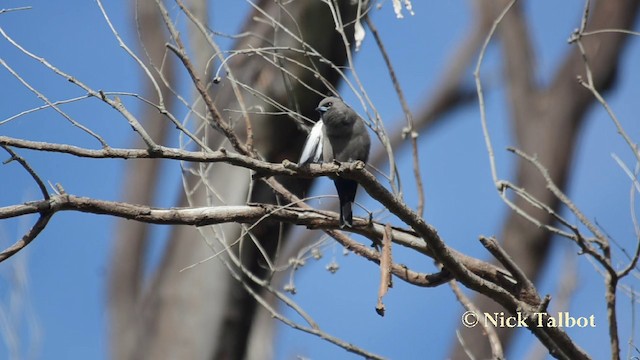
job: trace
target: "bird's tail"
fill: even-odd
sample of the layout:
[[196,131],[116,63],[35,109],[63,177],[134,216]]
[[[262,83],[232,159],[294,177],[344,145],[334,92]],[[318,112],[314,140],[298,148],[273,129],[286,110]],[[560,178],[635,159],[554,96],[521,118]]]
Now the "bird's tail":
[[340,203],[340,227],[342,228],[346,226],[351,227],[353,226],[352,203],[354,202],[356,194],[358,183],[355,181],[341,178],[337,178],[333,180],[339,197]]
[[348,227],[352,227],[353,225],[352,206],[352,202],[348,202],[341,203],[340,212],[340,227],[343,228],[346,226]]

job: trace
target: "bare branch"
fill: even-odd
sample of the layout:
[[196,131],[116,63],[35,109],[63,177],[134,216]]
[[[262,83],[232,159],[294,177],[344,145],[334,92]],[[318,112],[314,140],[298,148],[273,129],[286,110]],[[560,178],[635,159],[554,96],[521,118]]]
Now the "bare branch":
[[[490,326],[484,321],[480,321],[480,324],[483,328],[485,332],[492,349],[492,358],[498,360],[505,359],[504,354],[500,340],[494,328]],[[481,316],[481,311],[473,303],[462,291],[455,280],[451,280],[449,284],[453,292],[458,300],[468,312],[476,314],[475,316]],[[466,349],[467,354],[472,355],[469,349]],[[461,334],[458,333],[458,338],[462,340]]]
[[[64,118],[68,121],[74,126],[82,130],[97,140],[104,147],[108,146],[104,139],[100,136],[85,126],[81,124],[75,120],[70,116],[59,108],[55,103],[49,100],[46,96],[36,89],[25,80],[12,68],[2,59],[0,57],[0,64],[4,67],[17,79],[40,99],[47,104],[47,106],[52,108]],[[12,43],[12,39],[8,38],[4,32],[2,28],[0,28],[0,33]]]
[[380,282],[378,294],[378,299],[376,307],[376,311],[380,316],[384,316],[385,312],[385,306],[382,299],[386,294],[388,290],[392,285],[391,268],[392,261],[391,240],[392,233],[391,232],[391,227],[388,223],[385,227],[382,243],[382,252],[380,264]]
[[480,241],[485,248],[501,263],[503,264],[516,280],[521,288],[522,287],[525,292],[535,296],[532,303],[539,304],[541,300],[534,285],[526,275],[508,254],[504,250],[499,244],[497,240],[493,237],[489,238],[481,236]]
[[24,248],[32,242],[44,229],[50,220],[53,213],[47,214],[41,214],[39,218],[33,226],[21,239],[11,246],[4,250],[0,254],[0,262],[1,262],[12,256]]
[[23,6],[25,7],[8,8],[4,9],[0,9],[0,14],[16,11],[29,10],[33,9],[32,8],[31,6]]
[[[139,122],[126,108],[121,102],[119,98],[111,99],[106,96],[104,92],[94,90],[74,77],[64,72],[50,63],[44,58],[38,56],[27,50],[8,36],[0,26],[0,34],[16,48],[29,57],[39,62],[56,74],[85,91],[90,95],[99,99],[106,103],[116,110],[128,121],[131,126],[140,136],[151,150],[157,146]],[[103,147],[108,147],[105,141],[99,137],[97,138]],[[50,101],[45,100],[50,107],[57,108]],[[84,130],[85,126],[79,125]],[[4,61],[1,62],[4,66]]]
[[2,164],[6,164],[12,161],[16,161],[26,170],[36,183],[43,196],[44,200],[49,200],[49,194],[44,183],[38,175],[28,163],[23,158],[13,151],[10,147],[5,144],[0,143],[0,147],[2,147],[12,157],[4,162]]
[[422,217],[424,210],[425,197],[421,174],[417,141],[418,133],[414,128],[413,116],[397,78],[391,61],[383,43],[378,33],[377,28],[368,16],[365,16],[365,20],[373,35],[377,45],[385,62],[395,90],[405,115],[407,124],[403,131],[403,138],[408,136],[411,142],[412,150],[414,178],[416,182],[418,198],[417,213]]

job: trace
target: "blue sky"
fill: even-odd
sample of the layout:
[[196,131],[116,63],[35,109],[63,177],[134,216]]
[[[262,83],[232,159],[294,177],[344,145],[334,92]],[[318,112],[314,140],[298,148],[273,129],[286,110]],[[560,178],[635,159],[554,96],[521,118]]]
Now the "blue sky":
[[[13,269],[25,268],[27,290],[22,291],[24,307],[16,320],[21,357],[39,359],[103,359],[107,356],[105,284],[115,220],[109,217],[67,213],[56,215],[42,234],[27,249],[0,266],[0,304],[9,309],[15,284]],[[390,358],[445,358],[462,310],[447,287],[419,289],[397,281],[385,299],[387,314],[383,319],[374,313],[378,282],[378,268],[352,254],[345,257],[339,245],[329,245],[319,261],[312,261],[295,275],[298,294],[294,297],[328,333]],[[427,203],[425,217],[449,244],[467,254],[489,258],[476,239],[481,235],[498,235],[506,211],[492,185],[477,106],[472,104],[448,115],[439,126],[420,136],[420,149]],[[0,14],[0,26],[20,44],[93,87],[109,91],[139,91],[137,67],[118,46],[94,1],[70,1],[63,4],[40,0],[12,2],[1,7],[34,6],[31,10]],[[414,110],[431,93],[456,44],[467,34],[471,15],[467,1],[413,2],[415,15],[396,20],[389,2],[373,14],[410,104]],[[590,219],[594,219],[618,242],[630,249],[635,242],[629,211],[629,181],[611,157],[613,152],[633,167],[632,157],[602,108],[593,106],[581,134],[568,192]],[[94,161],[23,151],[20,152],[47,182],[59,183],[70,193],[102,199],[120,199],[123,161]],[[529,2],[526,8],[536,49],[538,81],[546,83],[564,54],[571,49],[566,40],[578,24],[583,1],[571,0],[558,3]],[[567,332],[595,358],[608,358],[607,335],[602,278],[585,258],[577,258],[578,286],[569,310],[578,316],[594,314],[598,321],[596,329],[572,329]],[[400,105],[395,97],[383,63],[369,33],[356,59],[356,70],[387,126],[403,120]],[[510,178],[514,158],[502,149],[514,144],[510,132],[497,50],[491,48],[482,74],[497,87],[487,95],[487,111],[501,176]],[[0,126],[0,134],[91,147],[98,145],[49,109]],[[639,104],[637,98],[640,73],[635,65],[640,57],[640,39],[634,38],[627,49],[620,70],[619,87],[606,98],[630,134],[637,140]],[[9,43],[0,39],[0,57],[52,101],[82,95],[81,91],[15,50]],[[130,127],[112,111],[90,99],[64,107],[74,117],[105,137],[114,148],[128,146],[131,136]],[[356,357],[311,336],[280,326],[276,351],[278,360],[301,355],[316,359]],[[39,198],[39,193],[31,180],[16,163],[0,166],[0,207]],[[21,111],[43,104],[4,69],[0,68],[0,120]],[[236,32],[243,22],[246,2],[213,1],[212,28],[228,33]],[[540,284],[541,292],[556,293],[558,273],[564,269],[567,255],[578,251],[564,239],[556,239],[552,258]],[[134,44],[128,2],[114,0],[105,6],[116,28],[130,44]],[[0,244],[10,244],[28,229],[34,217],[0,222]],[[165,168],[162,205],[170,206],[178,191],[179,168],[177,164]],[[621,294],[619,309],[623,355],[631,328],[630,300]],[[531,334],[521,330],[509,358],[523,358],[535,343]],[[423,272],[434,269],[429,260],[398,249],[394,256]],[[410,172],[410,153],[405,145],[396,152],[402,172]],[[415,207],[415,185],[411,176],[403,177],[407,202]],[[314,191],[318,194],[333,193],[331,182],[322,178]],[[333,276],[324,269],[333,260],[341,266]],[[354,96],[345,90],[342,95],[362,114]],[[159,245],[167,229],[154,228]],[[5,343],[0,341],[0,358],[10,353]],[[378,208],[364,196],[359,200],[368,208]],[[31,317],[38,324],[37,331],[28,326]]]

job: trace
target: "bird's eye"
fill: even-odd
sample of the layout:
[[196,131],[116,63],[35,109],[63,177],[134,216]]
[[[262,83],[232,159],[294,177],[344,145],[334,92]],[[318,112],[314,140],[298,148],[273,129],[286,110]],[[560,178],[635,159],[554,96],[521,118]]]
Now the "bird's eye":
[[327,105],[327,107],[330,107],[334,104],[332,102],[328,102]]

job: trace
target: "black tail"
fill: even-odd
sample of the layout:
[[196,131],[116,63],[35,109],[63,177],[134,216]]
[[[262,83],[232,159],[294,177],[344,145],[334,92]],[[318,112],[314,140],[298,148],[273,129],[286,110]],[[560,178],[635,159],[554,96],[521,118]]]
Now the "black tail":
[[339,178],[335,178],[334,183],[339,197],[340,203],[340,227],[342,228],[346,226],[353,227],[352,204],[355,199],[358,184],[356,181]]

